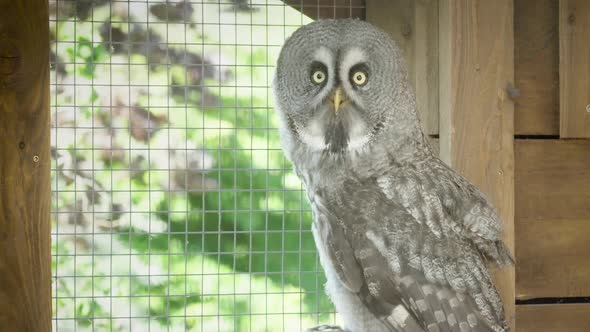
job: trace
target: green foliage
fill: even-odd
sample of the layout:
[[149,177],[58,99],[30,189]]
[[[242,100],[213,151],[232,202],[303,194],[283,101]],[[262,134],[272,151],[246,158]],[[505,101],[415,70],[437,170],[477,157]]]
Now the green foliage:
[[[276,27],[259,28],[270,16],[299,15],[277,1],[273,6],[253,8],[211,3],[182,10],[170,4],[141,11],[110,10],[108,1],[60,5],[55,14],[61,19],[52,25],[54,63],[53,122],[53,256],[55,330],[131,330],[260,331],[299,330],[333,318],[331,305],[322,291],[323,279],[310,229],[311,213],[300,184],[280,150],[276,120],[271,109],[272,96],[268,86],[277,52],[276,48],[242,45],[236,37],[280,43],[288,31],[278,33]],[[225,25],[193,23],[213,16]],[[255,22],[251,30],[231,22]],[[161,10],[176,10],[175,15],[163,15]],[[151,27],[135,23],[149,20]],[[187,25],[171,20],[188,19]],[[307,22],[298,16],[296,24]]]

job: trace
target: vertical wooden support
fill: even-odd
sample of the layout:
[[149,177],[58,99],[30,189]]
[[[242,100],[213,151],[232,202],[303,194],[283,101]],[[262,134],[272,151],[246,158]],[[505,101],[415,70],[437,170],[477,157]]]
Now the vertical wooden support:
[[409,77],[415,89],[418,111],[425,130],[428,135],[439,135],[438,68],[438,0],[366,0],[366,20],[388,32],[400,46],[404,52],[408,68]]
[[50,140],[49,93],[49,56],[48,4],[46,0],[0,0],[0,331],[37,331],[42,332],[51,330],[51,258],[50,235]]
[[560,136],[564,138],[590,138],[590,17],[590,0],[559,0],[559,41],[560,49],[559,53],[560,99]]
[[519,89],[520,95],[515,102],[515,135],[559,135],[559,62],[558,19],[558,0],[514,0],[515,75],[515,86]]
[[[483,191],[499,211],[504,223],[504,241],[514,251],[514,154],[513,137],[514,133],[513,112],[514,105],[506,93],[506,85],[514,79],[513,0],[490,1],[486,0],[440,0],[439,7],[440,88],[441,156],[449,164],[468,178]],[[502,296],[508,321],[514,332],[514,268],[507,268],[495,272],[494,279]]]

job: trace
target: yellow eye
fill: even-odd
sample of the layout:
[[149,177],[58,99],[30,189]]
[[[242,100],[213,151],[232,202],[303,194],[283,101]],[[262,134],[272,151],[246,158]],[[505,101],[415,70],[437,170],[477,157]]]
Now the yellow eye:
[[312,75],[312,79],[313,83],[318,84],[320,84],[324,82],[326,78],[326,74],[321,70],[315,70]]
[[358,86],[362,86],[366,84],[367,82],[367,75],[365,72],[361,71],[356,71],[352,76],[352,80],[354,84]]

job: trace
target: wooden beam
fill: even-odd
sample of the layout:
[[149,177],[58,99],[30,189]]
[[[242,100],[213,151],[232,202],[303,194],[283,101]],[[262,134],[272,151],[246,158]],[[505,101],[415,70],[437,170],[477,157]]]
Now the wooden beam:
[[398,44],[404,52],[408,69],[408,73],[416,94],[417,107],[425,132],[429,135],[439,135],[438,68],[438,0],[366,0],[366,20],[389,33]]
[[283,0],[284,3],[298,10],[307,16],[315,20],[320,19],[349,18],[354,18],[365,19],[365,0]]
[[560,69],[560,136],[566,138],[590,138],[590,33],[590,1],[584,0],[560,0],[559,13]]
[[515,40],[515,84],[519,92],[515,105],[515,133],[521,135],[559,135],[559,48],[558,15],[558,0],[515,0],[514,36]]
[[545,297],[569,297],[590,296],[590,267],[588,260],[590,249],[588,242],[590,238],[590,170],[590,141],[586,140],[565,141],[561,140],[517,140],[515,145],[516,165],[516,257],[518,263],[516,267],[516,290],[517,298],[522,299]]
[[50,180],[49,55],[48,3],[44,0],[0,0],[0,7],[0,305],[0,331],[51,331],[51,257],[50,234]]
[[519,332],[585,332],[590,331],[590,304],[550,304],[546,305],[518,305],[516,308],[516,324]]
[[[513,103],[505,91],[506,87],[514,79],[513,0],[492,1],[482,0],[441,0],[439,4],[440,40],[440,65],[441,155],[450,165],[468,178],[484,192],[498,210],[504,223],[504,240],[512,251],[514,247],[514,196]],[[507,320],[512,328],[514,324],[514,268],[506,268],[495,273],[494,279],[503,299]]]

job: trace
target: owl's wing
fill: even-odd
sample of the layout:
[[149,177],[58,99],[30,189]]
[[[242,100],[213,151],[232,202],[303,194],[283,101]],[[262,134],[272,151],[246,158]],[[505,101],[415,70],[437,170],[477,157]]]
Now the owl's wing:
[[449,285],[451,290],[460,293],[464,292],[474,299],[478,311],[500,331],[506,328],[501,300],[491,281],[486,263],[490,260],[500,265],[510,264],[514,261],[509,251],[501,240],[502,224],[497,214],[484,197],[476,188],[441,162],[432,164],[418,164],[375,179],[376,184],[389,202],[381,202],[382,206],[389,206],[395,209],[401,208],[411,216],[412,220],[401,223],[395,219],[381,224],[385,229],[375,230],[374,241],[382,241],[381,251],[394,259],[388,259],[398,271],[403,270],[403,262],[395,257],[408,257],[407,262],[411,268],[423,273],[427,282],[444,285]]
[[[382,217],[387,223],[367,222],[364,235],[367,241],[360,248],[374,246],[380,255],[384,257],[388,264],[384,269],[389,268],[394,276],[409,309],[420,320],[427,331],[506,331],[502,305],[498,294],[493,285],[484,261],[475,246],[457,236],[445,236],[437,237],[430,232],[427,225],[416,222],[411,215],[403,212],[389,213],[386,217]],[[356,254],[365,271],[375,265],[363,263],[362,255]],[[375,292],[377,297],[381,292]]]
[[[490,289],[494,290],[481,260],[474,249],[465,243],[456,243],[455,239],[437,240],[401,206],[397,206],[374,188],[351,191],[346,204],[317,208],[322,219],[317,225],[330,225],[328,229],[319,230],[323,234],[321,242],[325,243],[331,264],[336,269],[340,280],[350,291],[355,292],[368,309],[392,331],[503,331],[499,324],[495,330],[482,313],[477,301],[487,301],[482,295]],[[345,265],[339,257],[353,257]]]
[[510,252],[501,240],[502,228],[502,223],[496,211],[488,202],[482,193],[464,178],[437,159],[435,159],[399,170],[394,173],[382,175],[376,179],[377,184],[388,199],[398,202],[420,223],[425,224],[430,232],[438,238],[453,233],[461,238],[474,244],[484,257],[500,265],[513,264],[513,258]]

